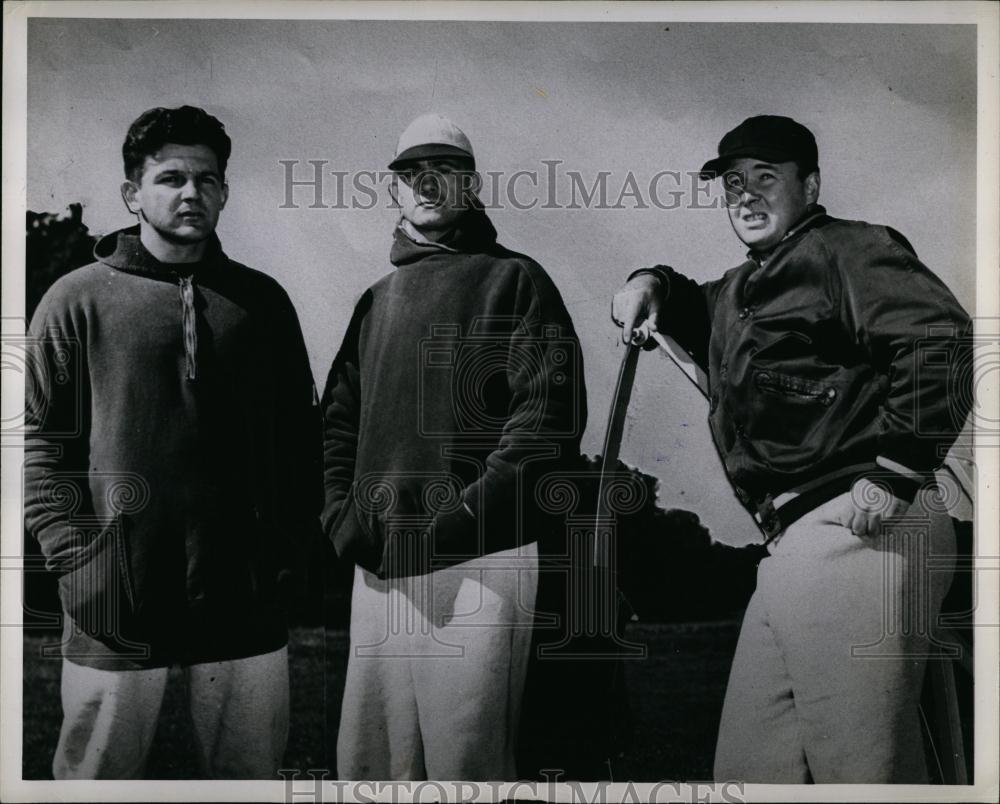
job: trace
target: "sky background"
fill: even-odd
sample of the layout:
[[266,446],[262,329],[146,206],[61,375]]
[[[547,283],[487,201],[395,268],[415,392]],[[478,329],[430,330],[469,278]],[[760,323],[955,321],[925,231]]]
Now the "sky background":
[[[383,182],[374,209],[310,209],[312,190],[296,190],[297,209],[285,209],[285,160],[297,160],[296,179],[312,176],[306,160],[327,160],[327,171],[384,170],[401,129],[416,115],[433,110],[449,116],[470,135],[482,171],[540,171],[540,191],[519,180],[519,199],[546,201],[545,160],[559,160],[556,198],[569,200],[568,171],[579,171],[588,185],[604,170],[612,203],[632,171],[643,193],[657,171],[693,171],[714,154],[720,136],[751,114],[788,114],[809,126],[817,137],[823,181],[820,199],[835,216],[891,225],[901,231],[968,309],[975,307],[976,35],[974,26],[685,23],[546,23],[32,19],[28,34],[27,209],[60,213],[70,202],[84,203],[84,223],[98,235],[133,224],[120,199],[121,143],[131,121],[150,106],[201,105],[223,121],[235,145],[227,173],[231,194],[217,231],[229,256],[277,277],[296,304],[320,391],[355,302],[363,290],[391,269],[388,256],[395,217]],[[599,452],[622,347],[609,317],[611,296],[631,268],[664,261],[700,280],[712,279],[744,258],[723,210],[693,208],[695,184],[662,179],[659,199],[684,190],[676,209],[491,209],[503,245],[532,256],[551,273],[574,319],[584,350],[590,417],[583,450]],[[702,398],[663,357],[643,354],[621,457],[661,479],[660,504],[694,509],[720,540],[738,544],[760,537],[734,498],[712,448]],[[325,201],[335,201],[334,180],[327,178]]]

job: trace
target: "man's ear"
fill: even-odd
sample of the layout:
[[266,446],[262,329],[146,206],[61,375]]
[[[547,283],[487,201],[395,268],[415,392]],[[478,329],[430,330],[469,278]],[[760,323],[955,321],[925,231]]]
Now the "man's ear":
[[821,179],[819,170],[818,168],[807,176],[804,183],[805,185],[806,200],[808,204],[815,204],[818,200],[821,183]]
[[139,186],[131,180],[127,180],[121,184],[121,192],[123,201],[130,212],[138,215],[142,209],[138,197]]
[[229,186],[227,182],[223,181],[221,188],[221,199],[220,210],[224,208],[228,200],[229,192]]

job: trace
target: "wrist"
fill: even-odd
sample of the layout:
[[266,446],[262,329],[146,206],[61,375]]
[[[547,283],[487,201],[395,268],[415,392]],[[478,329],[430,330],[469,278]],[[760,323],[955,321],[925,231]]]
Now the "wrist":
[[652,285],[657,285],[665,290],[669,287],[669,276],[665,266],[653,266],[640,268],[630,273],[627,278],[626,282],[629,283],[641,277],[648,283]]

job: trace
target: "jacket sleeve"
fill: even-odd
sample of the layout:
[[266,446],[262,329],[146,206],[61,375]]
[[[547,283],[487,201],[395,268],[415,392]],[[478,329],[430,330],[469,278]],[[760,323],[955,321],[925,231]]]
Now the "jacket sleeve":
[[[629,275],[628,280],[641,275],[651,275],[660,280],[661,304],[661,330],[675,340],[704,371],[708,372],[708,352],[713,314],[720,283],[716,281],[700,284],[689,278],[667,265],[657,265],[652,267],[639,269]],[[647,349],[655,348],[655,341],[650,340]]]
[[575,464],[587,416],[582,351],[570,317],[555,286],[536,265],[532,271],[522,270],[518,284],[515,323],[510,337],[507,370],[509,401],[506,418],[497,446],[485,457],[486,471],[462,491],[462,506],[447,513],[438,513],[434,520],[434,555],[439,562],[450,554],[463,556],[488,554],[538,540],[540,528],[548,517],[538,497],[538,482],[547,474]]
[[26,530],[39,542],[48,569],[63,572],[70,570],[77,546],[72,539],[71,517],[92,514],[93,506],[88,480],[90,387],[86,354],[86,329],[82,313],[74,310],[60,285],[55,285],[43,298],[32,319],[27,340],[25,383],[24,517]]
[[324,500],[321,521],[324,533],[331,541],[339,557],[373,570],[381,564],[383,551],[381,540],[370,526],[363,526],[355,500],[354,487],[362,400],[360,382],[360,338],[362,326],[372,301],[371,291],[367,291],[357,304],[340,347],[330,369],[321,401],[323,440],[323,476]]
[[878,461],[884,468],[914,479],[941,466],[947,451],[960,433],[972,406],[972,347],[970,318],[943,282],[920,262],[906,239],[887,227],[869,226],[863,237],[851,239],[848,248],[830,251],[838,255],[844,313],[857,343],[866,350],[874,368],[885,379],[886,390],[879,416]]
[[274,332],[279,341],[279,356],[277,392],[276,440],[279,463],[275,473],[281,521],[289,523],[289,530],[296,553],[295,560],[299,569],[307,546],[319,533],[319,516],[322,505],[322,436],[318,401],[307,351],[296,312],[289,298],[283,291],[281,302],[278,306]]

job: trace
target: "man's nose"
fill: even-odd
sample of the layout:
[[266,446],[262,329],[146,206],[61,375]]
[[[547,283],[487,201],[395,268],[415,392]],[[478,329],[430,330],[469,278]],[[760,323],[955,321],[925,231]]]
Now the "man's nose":
[[436,197],[442,194],[442,179],[440,175],[430,172],[426,172],[421,177],[418,187],[418,192],[425,197],[431,196]]
[[195,199],[201,197],[201,189],[197,182],[193,179],[189,179],[181,188],[183,198],[188,199]]

